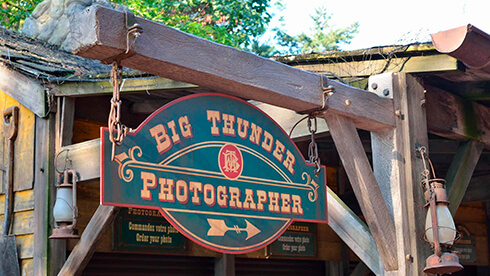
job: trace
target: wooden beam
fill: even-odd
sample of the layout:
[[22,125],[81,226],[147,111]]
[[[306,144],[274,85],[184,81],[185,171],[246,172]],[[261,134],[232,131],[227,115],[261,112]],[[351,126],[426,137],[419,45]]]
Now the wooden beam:
[[38,82],[15,71],[10,69],[4,65],[0,63],[0,91],[4,92],[19,102],[24,106],[40,117],[44,117],[47,115],[45,95],[45,88]]
[[[301,70],[230,47],[218,44],[145,19],[136,18],[136,22],[142,26],[144,32],[136,42],[136,54],[122,61],[123,66],[147,72],[152,74],[182,82],[194,84],[220,92],[268,103],[298,111],[302,111],[321,108],[323,104],[323,86],[332,85],[337,92],[328,100],[327,107],[348,117],[356,118],[359,127],[367,130],[394,126],[394,116],[391,99],[383,99],[359,89],[328,80],[323,83],[321,76]],[[124,15],[122,12],[99,6],[93,6],[74,17],[71,23],[72,51],[78,55],[99,60],[104,60],[126,51],[126,35]],[[346,100],[350,101],[350,107],[345,105]]]
[[[184,89],[190,89],[197,88],[200,86],[176,81],[165,78],[157,77],[152,77],[150,78],[132,78],[124,79],[120,93],[130,93],[141,92],[145,93],[153,91]],[[84,82],[68,82],[60,85],[53,89],[54,96],[69,96],[73,97],[78,96],[110,95],[114,92],[109,80],[104,81]]]
[[[34,226],[33,270],[36,276],[48,275],[48,237],[50,234],[48,231],[50,222],[48,213],[50,209],[49,199],[49,192],[53,178],[53,174],[52,161],[54,157],[54,135],[49,135],[50,131],[50,121],[36,117],[36,129],[35,140],[36,144],[35,161],[35,167],[34,176],[35,174],[34,195],[35,206],[34,213]],[[51,125],[54,125],[54,119],[51,119]]]
[[381,274],[379,253],[374,242],[374,240],[367,226],[342,201],[328,186],[327,189],[328,219],[328,224],[334,231],[353,251],[369,268],[374,273],[377,275]]
[[[429,246],[422,238],[425,232],[425,225],[426,211],[424,208],[425,200],[422,189],[420,189],[421,173],[423,170],[423,164],[421,159],[417,157],[416,150],[419,146],[428,146],[428,138],[426,120],[426,110],[424,90],[418,81],[408,74],[402,73],[393,73],[394,100],[395,110],[400,110],[400,115],[397,120],[396,127],[396,138],[400,144],[397,148],[395,160],[397,160],[401,170],[400,186],[401,208],[406,208],[397,225],[399,232],[404,238],[406,254],[401,256],[407,258],[407,255],[410,260],[404,259],[409,270],[408,275],[425,275],[422,270],[425,266],[425,259],[432,253]],[[394,210],[399,211],[394,205]]]
[[56,160],[58,168],[63,168],[67,157],[70,163],[68,167],[75,169],[79,178],[79,181],[85,181],[95,179],[100,177],[100,139],[96,139],[67,146],[61,148],[62,153],[61,153]]
[[483,144],[476,141],[468,141],[461,144],[452,160],[451,164],[446,175],[446,188],[448,196],[448,199],[450,203],[448,207],[452,215],[454,216],[465,194],[483,149]]
[[398,269],[396,247],[392,245],[396,244],[395,229],[393,221],[372,170],[354,124],[350,119],[335,114],[327,113],[325,118],[336,147],[345,169],[362,211],[365,217],[377,246],[379,254],[384,266],[385,270],[392,271]]
[[458,140],[467,140],[469,139],[479,141],[484,144],[485,148],[490,149],[490,124],[488,124],[488,118],[490,118],[490,108],[474,102],[469,101],[441,89],[427,85],[422,86],[426,91],[427,121],[427,126],[430,132],[446,138]]
[[[360,77],[369,77],[383,71],[390,72],[405,72],[409,73],[436,72],[459,71],[457,59],[447,55],[439,54],[437,55],[403,57],[396,57],[388,59],[375,59],[377,60],[368,59],[360,61],[355,61],[349,57],[339,58],[335,61],[324,63],[308,64],[294,65],[294,67],[319,74],[334,74],[339,77],[345,78]],[[318,57],[321,59],[324,57]]]
[[114,220],[117,215],[119,208],[112,206],[99,205],[99,206],[84,231],[79,241],[72,251],[58,275],[60,276],[65,275],[81,275],[96,249],[98,242],[102,237],[103,233],[107,230],[109,226]]
[[359,262],[355,268],[350,275],[351,276],[365,276],[370,275],[369,270],[369,269],[363,262]]

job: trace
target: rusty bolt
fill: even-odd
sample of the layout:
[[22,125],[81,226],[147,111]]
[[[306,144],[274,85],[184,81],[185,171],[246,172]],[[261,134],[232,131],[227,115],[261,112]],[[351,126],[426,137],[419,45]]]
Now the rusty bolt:
[[346,106],[350,106],[351,102],[348,98],[346,101],[345,99],[345,104]]

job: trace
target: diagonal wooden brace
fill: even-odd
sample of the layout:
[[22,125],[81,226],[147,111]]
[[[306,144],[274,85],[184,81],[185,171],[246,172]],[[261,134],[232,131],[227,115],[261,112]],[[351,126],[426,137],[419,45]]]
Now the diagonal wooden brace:
[[392,271],[398,269],[396,246],[395,226],[376,180],[354,124],[350,119],[334,114],[328,113],[325,118],[336,147],[360,206],[369,227],[386,271]]

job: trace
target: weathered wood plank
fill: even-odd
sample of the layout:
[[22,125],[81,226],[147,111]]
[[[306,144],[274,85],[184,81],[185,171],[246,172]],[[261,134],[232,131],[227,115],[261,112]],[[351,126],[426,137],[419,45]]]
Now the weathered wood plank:
[[[122,94],[130,92],[132,93],[139,92],[147,93],[148,92],[163,90],[188,89],[198,88],[199,86],[159,77],[153,77],[151,78],[130,78],[123,81],[121,92]],[[53,90],[55,96],[79,96],[102,95],[109,95],[113,93],[113,88],[109,81],[99,81],[97,82],[71,82],[62,84]]]
[[[279,124],[284,131],[288,134],[290,133],[293,126],[299,121],[307,115],[302,115],[295,112],[291,110],[260,102],[251,101],[251,104],[253,104],[267,114]],[[297,124],[291,135],[292,139],[311,135],[308,130],[307,124],[307,120],[303,120],[301,123]],[[327,132],[328,128],[324,120],[317,120],[317,134]]]
[[[32,189],[33,183],[33,175],[32,171],[33,166],[34,148],[35,116],[33,112],[8,95],[0,92],[0,112],[9,107],[14,106],[19,106],[19,116],[18,133],[22,133],[22,135],[18,135],[14,143],[14,191],[20,191]],[[1,146],[0,160],[2,167],[0,175],[3,175],[3,172],[8,160],[7,154],[7,143],[3,142]],[[0,128],[0,135],[2,142],[4,139],[3,128]],[[3,177],[0,178],[3,185]],[[2,193],[2,187],[0,187],[0,193]]]
[[[303,111],[322,107],[323,101],[322,76],[291,67],[274,61],[190,35],[169,27],[136,17],[136,22],[142,26],[144,32],[137,41],[136,54],[122,61],[123,66],[139,70],[178,81],[195,84],[221,92],[276,105],[298,111]],[[118,11],[98,6],[90,8],[73,18],[71,34],[73,41],[73,51],[77,54],[85,57],[103,60],[124,52],[126,48],[126,33],[124,29],[124,14]],[[380,128],[394,125],[394,116],[391,100],[383,99],[353,87],[349,87],[329,79],[323,86],[333,85],[337,92],[327,103],[330,110],[336,110],[347,116],[357,117],[356,122],[362,123],[361,128]],[[348,98],[353,103],[349,108],[345,108],[344,101]]]
[[448,198],[450,203],[448,207],[452,215],[454,216],[464,196],[483,149],[483,144],[476,141],[468,141],[461,144],[452,160],[451,164],[446,175],[446,187]]
[[17,72],[8,68],[4,65],[0,64],[0,90],[11,96],[37,115],[41,117],[46,116],[45,97],[45,88],[40,83]]
[[490,116],[490,108],[477,103],[468,101],[458,96],[438,88],[423,84],[426,93],[427,119],[427,125],[430,132],[446,138],[458,140],[467,140],[469,139],[479,141],[484,144],[485,148],[490,148],[490,123],[488,119]]
[[[32,190],[24,190],[26,191],[15,192],[14,195],[14,212],[24,211],[29,210],[34,210],[34,191]],[[4,206],[5,202],[4,199],[5,195],[0,195],[0,214],[4,214]]]
[[81,275],[93,254],[102,235],[107,228],[114,220],[117,215],[119,208],[112,206],[99,205],[99,206],[83,233],[79,241],[71,253],[58,275]]
[[33,233],[28,235],[20,235],[15,237],[16,244],[19,251],[18,250],[18,255],[20,259],[29,259],[33,258],[34,244],[34,237]]
[[[396,130],[399,131],[396,139],[400,139],[401,145],[396,157],[402,170],[401,175],[405,175],[401,179],[400,194],[405,201],[401,204],[406,206],[406,214],[402,215],[401,223],[403,223],[401,231],[405,241],[409,240],[410,244],[408,248],[412,263],[408,262],[407,266],[411,272],[407,274],[420,275],[424,275],[423,270],[425,266],[425,258],[431,254],[430,246],[421,238],[424,234],[426,211],[424,208],[425,200],[422,190],[419,185],[423,168],[422,160],[417,157],[416,150],[418,146],[428,146],[428,138],[426,120],[426,110],[424,89],[416,79],[409,75],[404,73],[393,73],[394,98],[395,110],[400,110],[400,115],[397,120]],[[407,233],[413,233],[408,236]]]
[[367,226],[355,215],[329,187],[327,187],[328,220],[328,224],[335,232],[353,251],[377,276],[381,274],[379,254],[371,234]]
[[376,180],[354,124],[350,119],[333,114],[328,113],[325,117],[328,126],[343,165],[346,171],[355,194],[377,246],[379,254],[384,266],[385,270],[390,271],[398,269],[396,248],[391,245],[396,244],[395,229],[393,221]]
[[64,151],[60,156],[57,161],[57,168],[64,168],[65,157],[65,153],[70,161],[72,168],[75,168],[79,177],[79,181],[84,181],[94,179],[100,177],[100,139],[96,139],[63,147],[61,150]]
[[33,259],[22,259],[21,262],[20,266],[21,274],[22,276],[35,275],[35,273],[37,273],[33,268]]
[[54,155],[54,130],[54,121],[52,114],[49,119],[36,118],[36,130],[35,139],[36,143],[35,166],[34,174],[35,180],[34,191],[35,213],[34,244],[33,261],[34,275],[39,276],[48,275],[48,237],[50,233],[48,233],[49,221],[48,211],[50,206],[49,197],[49,191],[51,184],[52,176],[54,169],[52,163]]
[[[30,210],[31,211],[26,211],[18,212],[14,213],[13,223],[11,229],[13,229],[12,234],[17,235],[22,235],[33,234],[34,232],[34,211]],[[0,221],[3,221],[4,217],[4,215],[0,215]],[[4,225],[0,226],[0,230],[3,230],[3,226]]]

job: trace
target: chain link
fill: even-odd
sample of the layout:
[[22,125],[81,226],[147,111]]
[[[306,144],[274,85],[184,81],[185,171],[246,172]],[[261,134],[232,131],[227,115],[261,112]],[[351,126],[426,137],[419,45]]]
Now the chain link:
[[[311,135],[311,142],[310,142],[308,150],[309,162],[316,165],[315,176],[319,174],[321,169],[320,164],[320,159],[318,153],[318,148],[317,144],[315,140],[315,135],[317,131],[317,118],[314,116],[309,116],[308,119],[307,123],[308,125],[308,129]],[[314,122],[314,126],[313,127],[312,121]]]
[[113,87],[113,96],[111,100],[111,104],[109,116],[108,121],[109,134],[109,138],[112,143],[112,153],[111,160],[114,161],[115,151],[115,146],[121,146],[126,134],[132,130],[120,122],[121,109],[120,90],[122,79],[122,68],[116,61],[112,63],[111,78],[111,84]]

